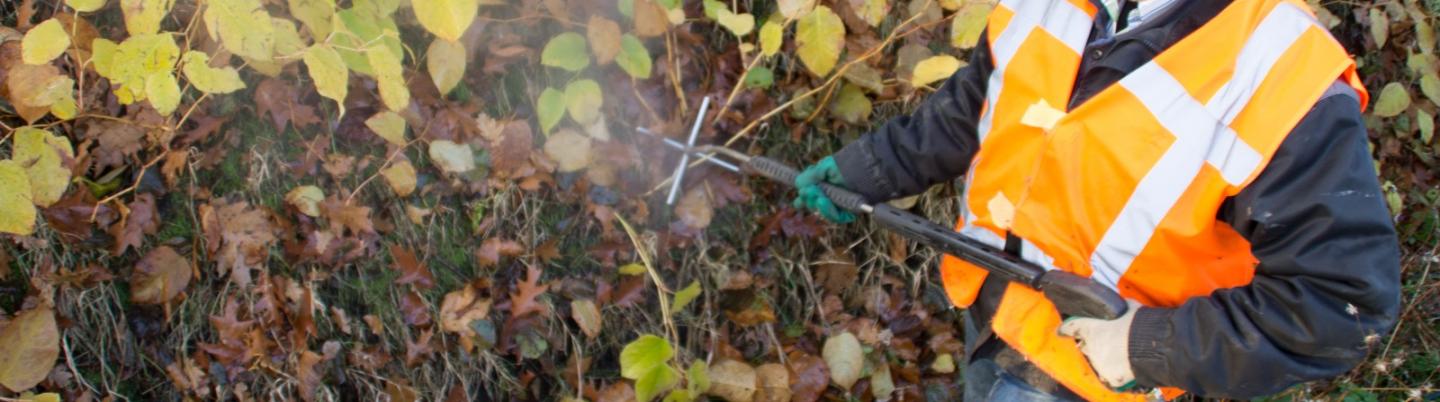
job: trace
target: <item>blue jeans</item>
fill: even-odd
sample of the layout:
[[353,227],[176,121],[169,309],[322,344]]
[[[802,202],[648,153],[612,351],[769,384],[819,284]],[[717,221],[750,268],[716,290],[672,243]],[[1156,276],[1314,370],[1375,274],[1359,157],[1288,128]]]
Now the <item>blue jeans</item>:
[[989,359],[977,359],[967,364],[963,371],[964,379],[964,401],[969,402],[989,401],[1000,402],[1041,402],[1068,401],[1068,399],[1041,391],[1025,383],[1018,378],[1007,373],[997,365],[996,361]]

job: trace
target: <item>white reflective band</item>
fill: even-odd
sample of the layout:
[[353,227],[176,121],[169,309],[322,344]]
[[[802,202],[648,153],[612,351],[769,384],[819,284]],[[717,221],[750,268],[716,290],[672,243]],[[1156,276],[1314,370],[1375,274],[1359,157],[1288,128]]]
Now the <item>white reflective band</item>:
[[994,67],[987,83],[987,106],[978,126],[978,139],[983,142],[993,124],[993,110],[1002,92],[1004,75],[1009,63],[1021,46],[1030,35],[1038,30],[1046,31],[1066,45],[1078,55],[1086,44],[1093,21],[1086,12],[1065,0],[1040,1],[1036,0],[1002,0],[1000,6],[1013,10],[1013,16],[1004,30],[995,36],[990,49]]
[[1258,169],[1263,157],[1239,137],[1228,125],[1247,104],[1279,58],[1306,30],[1315,25],[1309,16],[1294,6],[1283,2],[1267,16],[1247,40],[1236,63],[1237,71],[1208,104],[1202,105],[1169,73],[1152,61],[1121,80],[1119,84],[1139,99],[1166,130],[1176,139],[1140,181],[1124,207],[1102,237],[1091,257],[1094,280],[1116,289],[1119,281],[1154,235],[1155,230],[1207,163],[1217,169],[1229,184],[1238,185]]

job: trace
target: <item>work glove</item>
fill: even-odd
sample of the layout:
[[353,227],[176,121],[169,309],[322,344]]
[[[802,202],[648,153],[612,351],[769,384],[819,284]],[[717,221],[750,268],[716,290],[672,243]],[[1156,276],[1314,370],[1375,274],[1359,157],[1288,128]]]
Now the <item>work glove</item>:
[[1136,313],[1141,307],[1140,303],[1127,299],[1129,307],[1126,313],[1117,319],[1111,320],[1077,317],[1067,318],[1057,330],[1060,335],[1075,338],[1079,343],[1079,347],[1103,383],[1117,390],[1127,390],[1134,385],[1135,378],[1129,359],[1129,333]]
[[832,155],[827,157],[808,167],[797,176],[795,184],[799,194],[793,202],[794,207],[798,209],[806,209],[819,214],[827,220],[836,223],[849,223],[855,220],[854,214],[839,208],[834,203],[823,191],[820,186],[821,182],[841,187],[845,186],[844,180]]

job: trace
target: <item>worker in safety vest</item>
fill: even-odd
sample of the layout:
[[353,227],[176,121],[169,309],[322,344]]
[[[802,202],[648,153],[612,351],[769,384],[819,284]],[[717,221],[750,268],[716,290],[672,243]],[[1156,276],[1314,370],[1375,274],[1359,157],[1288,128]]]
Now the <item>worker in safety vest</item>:
[[877,202],[920,193],[932,185],[965,177],[958,231],[1046,268],[1069,271],[1109,286],[1132,303],[1128,313],[1116,320],[1062,317],[1038,291],[987,276],[984,270],[947,255],[940,264],[940,278],[953,304],[967,309],[966,400],[1124,400],[1192,393],[1212,397],[1248,398],[1280,392],[1297,383],[1342,374],[1359,363],[1395,322],[1399,307],[1399,247],[1368,149],[1362,114],[1368,99],[1352,60],[1302,0],[999,0],[971,60],[908,116],[898,117],[809,168],[800,176],[797,203],[840,223],[855,219],[828,201],[816,183],[835,183]]

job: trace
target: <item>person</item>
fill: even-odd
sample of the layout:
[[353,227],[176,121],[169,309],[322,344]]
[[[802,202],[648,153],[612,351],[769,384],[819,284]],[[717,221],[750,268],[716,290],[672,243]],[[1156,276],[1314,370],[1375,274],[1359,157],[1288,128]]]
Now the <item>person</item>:
[[1114,320],[1059,316],[1053,305],[1035,290],[987,276],[985,271],[945,255],[939,273],[950,301],[966,310],[965,400],[1133,400],[1191,393],[1207,397],[1250,398],[1279,392],[1297,383],[1339,375],[1358,364],[1395,322],[1399,308],[1399,245],[1369,153],[1362,111],[1369,100],[1350,57],[1301,0],[1150,0],[1146,1],[1000,0],[969,62],[909,115],[897,117],[806,169],[798,178],[796,204],[840,223],[855,220],[824,197],[817,183],[837,184],[878,202],[920,193],[933,185],[965,176],[958,231],[1046,268],[1076,272],[1115,290],[1133,305],[1125,315]]

